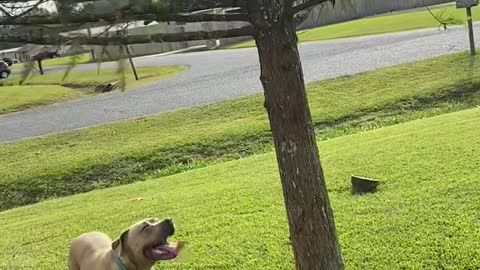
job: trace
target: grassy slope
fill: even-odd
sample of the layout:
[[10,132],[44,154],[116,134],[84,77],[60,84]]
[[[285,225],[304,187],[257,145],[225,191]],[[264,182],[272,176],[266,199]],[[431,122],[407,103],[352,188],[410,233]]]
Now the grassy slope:
[[[97,70],[83,71],[74,71],[68,74],[67,78],[62,81],[62,80],[66,73],[64,71],[56,72],[48,72],[44,75],[35,74],[24,83],[33,85],[54,84],[70,84],[91,85],[95,85],[109,82],[120,81],[120,76],[116,69],[101,69],[99,74]],[[138,67],[137,70],[140,80],[139,82],[136,82],[132,72],[129,68],[125,72],[127,86],[131,87],[170,77],[180,72],[185,70],[185,66],[161,66],[159,67]],[[18,84],[21,76],[13,76],[3,82],[6,85]]]
[[91,55],[88,53],[84,53],[86,54],[82,54],[74,56],[65,57],[50,59],[43,61],[42,64],[44,67],[53,66],[68,65],[72,63],[73,61],[77,64],[81,64],[90,62],[91,60]]
[[[133,121],[112,124],[35,139],[0,145],[0,209],[33,202],[51,196],[61,196],[107,186],[122,184],[142,179],[147,173],[170,166],[172,160],[178,162],[180,168],[189,167],[188,162],[202,159],[202,154],[222,157],[234,153],[237,157],[249,152],[249,139],[269,138],[267,121],[262,105],[262,97],[258,95],[232,101],[169,113]],[[480,70],[473,69],[474,82],[464,81],[468,78],[469,58],[462,53],[420,62],[382,69],[374,72],[310,84],[309,99],[314,122],[322,138],[348,134],[363,129],[368,129],[477,105],[480,101],[478,93]],[[366,127],[343,126],[330,130],[333,125],[347,121],[359,121],[366,117],[371,121]],[[423,112],[423,106],[429,108],[442,100],[450,102],[439,109]],[[380,116],[377,112],[383,112],[387,118],[385,122],[377,121]]]
[[78,98],[85,96],[85,93],[72,89],[56,85],[44,85],[40,86],[18,86],[0,87],[0,114],[18,111],[33,107],[50,104],[53,103]]
[[[120,80],[116,70],[108,69],[101,71],[100,75],[95,71],[75,71],[69,74],[66,80],[62,81],[65,72],[57,72],[47,73],[43,76],[37,75],[32,77],[25,83],[26,85],[19,86],[19,76],[14,76],[1,82],[4,86],[0,87],[0,114],[23,110],[29,108],[84,97],[94,93],[91,88],[98,84],[102,84]],[[139,81],[135,80],[131,71],[126,72],[126,88],[130,89],[171,77],[186,69],[182,66],[165,66],[161,67],[142,67],[138,68],[138,73],[140,77]],[[83,89],[76,89],[68,88],[69,84]]]
[[[403,13],[365,18],[342,23],[325,26],[298,32],[299,42],[317,41],[341,38],[387,33],[397,32],[409,30],[438,27],[439,23],[426,11],[418,11],[407,13]],[[445,15],[449,15],[461,21],[466,21],[465,9],[456,9],[453,5],[452,7],[437,9],[433,11],[437,14],[444,9]],[[227,47],[230,48],[243,48],[256,46],[253,40],[241,43]],[[480,6],[473,8],[473,20],[480,20]]]
[[[478,183],[478,167],[480,163],[480,109],[474,109],[321,142],[319,146],[347,269],[478,269],[480,265],[480,231],[478,224],[480,189]],[[174,217],[179,223],[176,237],[187,241],[193,255],[190,260],[176,264],[164,263],[161,269],[293,269],[284,210],[277,170],[273,154],[266,154],[150,181],[51,201],[0,213],[0,230],[4,232],[0,246],[0,269],[65,269],[68,244],[73,237],[85,231],[99,230],[116,237],[124,227],[146,216]],[[381,179],[382,184],[378,193],[366,196],[352,196],[349,191],[349,177],[353,173]]]

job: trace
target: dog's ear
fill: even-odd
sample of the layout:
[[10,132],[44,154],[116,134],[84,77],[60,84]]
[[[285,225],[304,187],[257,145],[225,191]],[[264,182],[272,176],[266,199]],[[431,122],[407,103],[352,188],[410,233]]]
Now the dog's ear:
[[118,248],[118,247],[122,247],[125,243],[127,239],[129,231],[128,229],[124,231],[119,238],[112,242],[112,249],[114,250]]

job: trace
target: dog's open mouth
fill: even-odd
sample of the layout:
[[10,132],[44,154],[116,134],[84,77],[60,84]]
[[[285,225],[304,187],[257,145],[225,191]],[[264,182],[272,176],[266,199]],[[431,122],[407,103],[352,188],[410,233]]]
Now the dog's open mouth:
[[150,259],[154,261],[164,260],[168,260],[176,258],[178,255],[177,249],[177,245],[173,245],[168,243],[166,244],[162,244],[150,247],[145,249],[145,256]]

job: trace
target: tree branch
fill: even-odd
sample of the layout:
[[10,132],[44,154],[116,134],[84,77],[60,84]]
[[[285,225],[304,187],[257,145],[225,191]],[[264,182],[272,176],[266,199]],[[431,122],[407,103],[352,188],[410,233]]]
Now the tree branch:
[[93,23],[100,22],[117,23],[135,20],[150,20],[162,22],[170,22],[174,21],[179,22],[194,22],[217,21],[250,21],[247,15],[242,13],[228,14],[203,14],[181,15],[168,15],[146,14],[132,13],[124,15],[125,19],[119,21],[115,15],[103,15],[81,16],[72,16],[67,18],[58,16],[35,16],[11,17],[0,21],[0,25],[52,25],[66,23]]
[[[0,4],[12,4],[21,3],[32,2],[36,0],[0,0]],[[73,3],[78,3],[89,2],[102,1],[100,0],[68,0]]]
[[45,0],[39,0],[39,1],[30,7],[29,8],[29,9],[17,15],[9,17],[11,18],[9,19],[13,19],[22,17],[29,14],[31,12],[37,8],[37,7],[46,2]]
[[174,13],[185,12],[189,12],[208,9],[217,8],[241,7],[246,8],[246,0],[174,0],[173,3],[169,3],[170,8]]
[[311,7],[317,5],[327,2],[331,2],[333,5],[335,2],[335,0],[306,0],[303,2],[291,8],[290,15],[295,15],[295,14]]
[[58,44],[75,43],[81,45],[99,45],[103,46],[112,45],[138,44],[153,43],[192,41],[193,40],[209,40],[214,39],[247,36],[252,36],[254,31],[253,26],[247,26],[245,27],[226,30],[189,32],[164,34],[142,35],[135,35],[124,37],[98,37],[76,36],[66,37],[68,36],[51,36],[35,37],[30,35],[23,37],[10,37],[4,35],[0,37],[0,42],[18,42],[43,45],[54,44]]
[[1,5],[0,7],[0,12],[4,14],[4,16],[11,17],[10,13],[5,10]]
[[[160,0],[160,5],[166,6],[171,13],[190,12],[215,8],[243,7],[246,7],[246,0],[169,0]],[[0,0],[0,4],[11,4],[31,2],[33,0]],[[68,0],[69,3],[74,4],[82,3],[87,2],[95,2],[100,0]],[[126,9],[136,7],[134,1],[130,1],[132,2],[125,7]]]

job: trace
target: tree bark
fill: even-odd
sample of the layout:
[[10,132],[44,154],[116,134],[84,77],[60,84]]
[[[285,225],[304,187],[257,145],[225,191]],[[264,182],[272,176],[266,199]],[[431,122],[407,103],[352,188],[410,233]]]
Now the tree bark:
[[44,74],[42,63],[42,60],[40,59],[37,60],[39,70],[41,75],[45,75]]
[[125,45],[125,50],[127,54],[129,61],[130,64],[133,72],[134,74],[135,79],[138,81],[139,79],[136,68],[131,55],[128,45]]
[[289,12],[287,4],[294,1],[282,0],[248,0],[248,9],[251,20],[256,30],[255,37],[258,49],[261,68],[261,80],[264,88],[265,100],[265,107],[268,113],[275,146],[289,224],[291,241],[295,258],[296,270],[317,270],[344,269],[336,233],[333,215],[326,188],[325,181],[319,158],[317,146],[306,94],[302,68],[297,46],[296,30],[293,17]]

